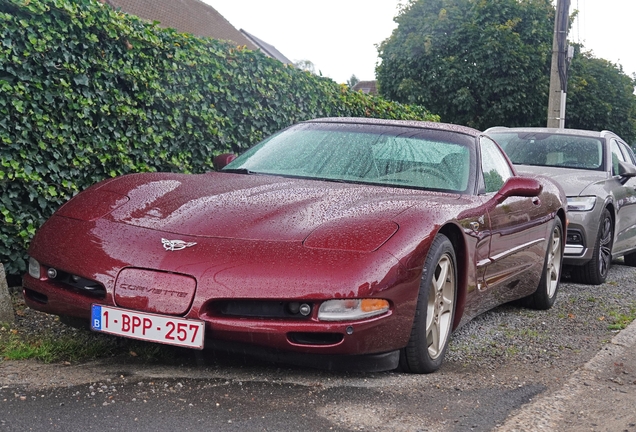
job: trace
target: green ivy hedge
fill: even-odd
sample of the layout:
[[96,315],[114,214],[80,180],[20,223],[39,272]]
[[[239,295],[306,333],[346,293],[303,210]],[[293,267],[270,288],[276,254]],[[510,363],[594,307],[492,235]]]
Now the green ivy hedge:
[[210,169],[214,155],[228,151],[239,152],[272,133],[298,121],[325,116],[363,116],[402,119],[439,120],[421,107],[403,105],[355,92],[330,80],[301,71],[256,52],[215,40],[198,38],[158,26],[114,10],[100,2],[88,0],[0,0],[0,260],[10,275],[25,272],[26,248],[35,231],[60,205],[79,191],[102,179],[132,172],[156,171],[203,172]]

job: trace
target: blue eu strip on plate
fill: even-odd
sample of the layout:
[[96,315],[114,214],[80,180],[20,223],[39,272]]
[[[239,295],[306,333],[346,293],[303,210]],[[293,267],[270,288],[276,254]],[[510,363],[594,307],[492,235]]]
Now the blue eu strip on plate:
[[99,305],[92,305],[92,312],[91,325],[92,329],[97,330],[101,330],[101,306]]

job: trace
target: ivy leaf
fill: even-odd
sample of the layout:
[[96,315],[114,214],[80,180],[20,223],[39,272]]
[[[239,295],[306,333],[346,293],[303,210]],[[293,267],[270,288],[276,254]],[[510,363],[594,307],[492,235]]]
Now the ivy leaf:
[[75,77],[73,78],[74,82],[78,85],[88,86],[89,82],[89,81],[88,77],[84,74],[83,74]]

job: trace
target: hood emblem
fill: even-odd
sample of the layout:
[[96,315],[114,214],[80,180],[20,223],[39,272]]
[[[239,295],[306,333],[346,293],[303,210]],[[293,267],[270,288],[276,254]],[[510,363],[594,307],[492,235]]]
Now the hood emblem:
[[193,246],[197,244],[196,242],[187,242],[180,240],[170,240],[163,238],[161,239],[164,249],[168,251],[176,251],[184,249],[187,247],[189,247]]

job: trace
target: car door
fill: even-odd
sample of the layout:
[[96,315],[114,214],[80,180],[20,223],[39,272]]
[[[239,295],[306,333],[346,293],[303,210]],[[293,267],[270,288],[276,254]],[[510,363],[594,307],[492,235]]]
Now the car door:
[[[488,264],[485,268],[481,291],[493,299],[487,303],[495,304],[506,302],[519,297],[520,294],[531,293],[537,287],[542,269],[546,248],[546,239],[549,229],[544,214],[540,197],[510,197],[489,208],[491,238]],[[483,186],[483,193],[493,197],[513,173],[507,159],[496,144],[485,136],[480,139]]]
[[627,145],[614,138],[610,138],[610,146],[612,157],[612,177],[609,181],[609,185],[612,189],[612,193],[616,209],[615,232],[615,242],[613,248],[613,253],[621,253],[629,250],[636,249],[636,178],[632,177],[623,185],[620,181],[621,179],[618,174],[618,161],[634,164],[635,162],[633,152],[629,149]]

